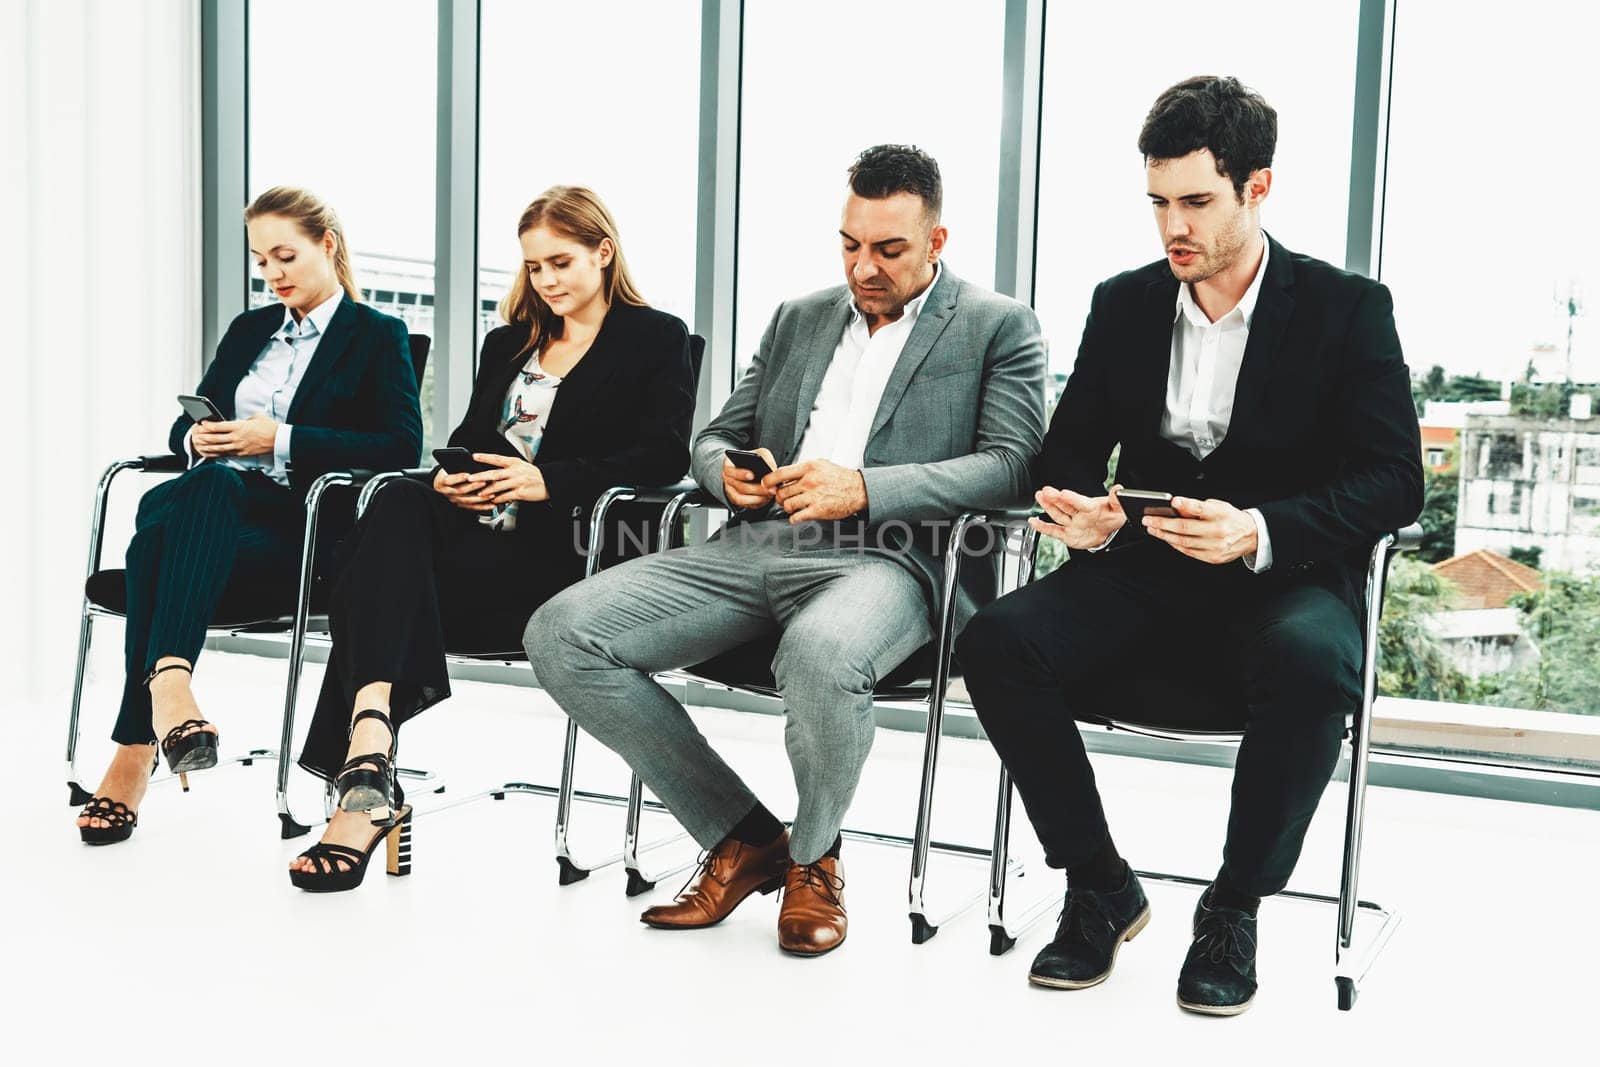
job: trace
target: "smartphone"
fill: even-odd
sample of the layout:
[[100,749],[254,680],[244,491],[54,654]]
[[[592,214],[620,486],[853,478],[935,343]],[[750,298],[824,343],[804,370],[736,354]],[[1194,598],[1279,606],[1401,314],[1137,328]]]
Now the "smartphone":
[[764,457],[756,452],[737,449],[726,449],[725,454],[735,467],[752,472],[758,480],[771,473],[773,469]]
[[177,400],[187,415],[196,423],[207,421],[226,421],[223,415],[212,401],[208,397],[197,395],[178,395]]
[[1172,497],[1171,493],[1123,489],[1116,493],[1117,499],[1127,519],[1127,525],[1136,528],[1139,533],[1146,533],[1141,520],[1146,515],[1161,517],[1175,517],[1179,514],[1171,505]]
[[494,465],[474,460],[470,450],[460,447],[445,447],[432,450],[432,454],[439,466],[446,472],[453,475],[483,472],[497,469]]

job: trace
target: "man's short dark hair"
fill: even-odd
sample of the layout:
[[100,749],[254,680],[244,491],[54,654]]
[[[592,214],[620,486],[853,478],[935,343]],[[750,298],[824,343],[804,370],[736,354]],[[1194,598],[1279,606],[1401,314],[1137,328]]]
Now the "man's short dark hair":
[[1138,146],[1146,161],[1177,159],[1205,148],[1213,154],[1219,176],[1230,178],[1240,200],[1249,174],[1272,165],[1277,133],[1277,113],[1261,96],[1232,77],[1198,76],[1175,84],[1160,95],[1149,112],[1139,135]]
[[929,154],[914,146],[886,144],[871,147],[862,152],[849,169],[849,186],[856,195],[869,199],[883,199],[902,192],[912,193],[922,199],[926,216],[932,223],[939,220],[942,208],[942,183],[937,162]]

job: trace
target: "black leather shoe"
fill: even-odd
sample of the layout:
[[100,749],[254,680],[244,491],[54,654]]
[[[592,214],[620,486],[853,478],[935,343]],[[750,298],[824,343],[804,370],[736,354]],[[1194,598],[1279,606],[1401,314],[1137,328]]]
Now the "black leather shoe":
[[1108,979],[1122,943],[1133,939],[1150,921],[1150,907],[1139,882],[1129,868],[1123,886],[1111,893],[1068,887],[1055,939],[1036,956],[1029,974],[1029,983],[1059,989],[1080,989],[1096,985]]
[[1194,918],[1194,940],[1179,975],[1177,993],[1178,1005],[1185,1010],[1206,1015],[1228,1016],[1240,1014],[1250,1006],[1256,992],[1257,917],[1243,910],[1209,905],[1211,893],[1209,887],[1199,901]]

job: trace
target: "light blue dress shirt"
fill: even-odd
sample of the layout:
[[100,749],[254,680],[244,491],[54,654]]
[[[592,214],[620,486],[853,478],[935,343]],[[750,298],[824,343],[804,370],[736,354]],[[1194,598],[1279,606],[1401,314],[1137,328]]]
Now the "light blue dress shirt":
[[[342,288],[296,322],[290,309],[285,308],[283,324],[274,332],[246,375],[241,380],[235,392],[235,420],[245,420],[257,414],[263,414],[279,423],[271,455],[217,457],[216,461],[243,470],[260,469],[280,485],[287,486],[292,428],[285,420],[299,385],[331,320],[344,296]],[[199,462],[185,436],[185,444],[192,466]]]

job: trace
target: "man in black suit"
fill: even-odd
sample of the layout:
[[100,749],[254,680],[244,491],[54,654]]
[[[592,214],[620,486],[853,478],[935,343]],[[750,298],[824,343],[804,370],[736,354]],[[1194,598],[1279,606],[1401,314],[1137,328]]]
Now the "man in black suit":
[[[1165,259],[1103,282],[1094,295],[1076,363],[1051,423],[1040,460],[1039,531],[1067,545],[1071,559],[1055,572],[978,613],[957,648],[980,720],[1011,773],[1052,866],[1066,868],[1068,889],[1057,936],[1033,961],[1030,982],[1075,990],[1106,980],[1120,945],[1143,929],[1151,914],[1141,886],[1113,844],[1074,716],[1115,713],[1096,698],[1115,677],[1169,672],[1202,686],[1220,675],[1245,704],[1248,724],[1237,758],[1223,863],[1195,914],[1193,944],[1178,979],[1178,1004],[1191,1011],[1230,1016],[1246,1009],[1255,993],[1256,911],[1261,898],[1284,888],[1337,759],[1346,715],[1360,698],[1362,576],[1374,538],[1415,519],[1423,502],[1419,432],[1386,288],[1287,249],[1261,232],[1259,211],[1271,188],[1277,115],[1263,99],[1231,78],[1199,77],[1162,93],[1138,138]],[[1176,515],[1127,524],[1114,492],[1121,487],[1171,492]],[[1113,493],[1103,488],[1109,454],[1121,444]]]

